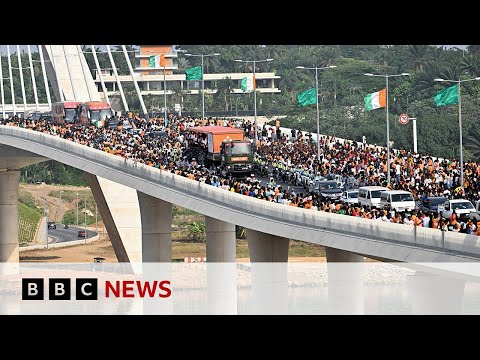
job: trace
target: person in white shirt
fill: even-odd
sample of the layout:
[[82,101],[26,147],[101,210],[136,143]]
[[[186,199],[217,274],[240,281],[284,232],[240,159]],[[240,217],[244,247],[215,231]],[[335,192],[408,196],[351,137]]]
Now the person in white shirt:
[[409,215],[408,218],[407,217],[404,221],[404,224],[410,225],[414,225],[414,221],[412,219],[412,215]]
[[430,227],[430,217],[425,214],[424,215],[424,216],[422,220],[423,222],[423,227],[428,228]]

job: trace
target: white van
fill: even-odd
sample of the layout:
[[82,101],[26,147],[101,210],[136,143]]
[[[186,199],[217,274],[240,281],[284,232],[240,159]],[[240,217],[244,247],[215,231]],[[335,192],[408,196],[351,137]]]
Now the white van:
[[381,192],[389,190],[388,188],[379,186],[365,186],[359,188],[358,198],[358,202],[361,206],[365,206],[370,209],[378,206],[380,202]]
[[381,192],[379,208],[384,209],[388,209],[388,210],[392,209],[400,212],[407,211],[413,211],[415,208],[415,202],[413,196],[410,192],[401,190],[389,190]]

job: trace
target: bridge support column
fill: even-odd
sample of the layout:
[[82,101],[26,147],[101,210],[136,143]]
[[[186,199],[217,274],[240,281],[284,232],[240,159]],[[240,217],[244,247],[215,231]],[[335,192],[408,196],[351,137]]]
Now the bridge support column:
[[208,309],[208,314],[237,314],[237,296],[236,273],[236,239],[235,224],[229,223],[206,216],[205,218],[206,224],[207,289]]
[[250,258],[250,262],[287,262],[288,260],[289,239],[249,229],[246,229],[247,239]]
[[118,262],[123,262],[142,263],[141,227],[141,223],[137,193],[136,190],[89,173],[85,173],[89,185],[93,194],[103,221],[117,258]]
[[143,262],[171,262],[172,258],[172,242],[171,235],[172,213],[172,204],[156,198],[141,192],[137,191],[140,209],[142,229],[142,256]]
[[251,265],[252,277],[252,300],[249,311],[254,314],[288,314],[288,278],[287,274],[288,266],[288,259],[289,239],[249,229],[246,230]]
[[431,274],[426,272],[418,271],[414,275],[408,276],[408,297],[412,310],[412,314],[461,314],[464,294],[465,280],[461,279],[453,278],[438,274]]
[[364,314],[364,289],[363,284],[364,262],[364,256],[347,251],[328,247],[326,247],[327,266],[328,276],[328,312],[331,314]]
[[[20,174],[20,171],[0,171],[0,263],[19,263],[19,250],[18,227],[18,190]],[[0,269],[3,272],[11,272],[7,269]],[[4,264],[3,267],[8,266]]]
[[236,238],[235,225],[230,223],[206,216],[205,218],[206,226],[206,255],[208,262],[236,262]]

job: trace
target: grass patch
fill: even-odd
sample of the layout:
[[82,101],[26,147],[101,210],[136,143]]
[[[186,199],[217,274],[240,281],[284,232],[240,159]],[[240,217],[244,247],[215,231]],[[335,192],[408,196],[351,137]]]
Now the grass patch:
[[308,243],[300,241],[291,240],[289,247],[289,257],[326,257],[325,248],[322,246]]
[[18,195],[18,199],[20,204],[21,203],[25,205],[30,208],[36,209],[37,207],[37,205],[35,199],[31,193],[27,191],[21,190],[19,190]]
[[173,205],[172,209],[172,213],[174,217],[183,215],[186,216],[195,216],[202,215],[192,210],[174,205]]
[[19,223],[19,240],[20,244],[25,244],[34,240],[36,229],[39,222],[42,216],[39,211],[34,208],[28,206],[22,202],[23,203],[19,203],[18,209]]
[[[79,196],[79,204],[84,198],[86,193],[87,197],[87,206],[91,198],[92,199],[93,199],[93,195],[90,190],[90,189],[86,190],[81,190],[77,191],[73,190],[63,190],[62,195],[61,193],[62,202],[71,202],[75,200],[76,200],[76,195],[78,192]],[[61,198],[60,197],[61,190],[53,190],[48,193],[49,196],[57,198]]]
[[[71,209],[66,212],[63,217],[62,222],[64,224],[72,225],[76,225],[77,217],[76,209]],[[78,218],[78,226],[82,225],[83,226],[85,222],[84,208],[83,207],[79,207]],[[91,225],[95,223],[95,216],[89,215],[87,211],[86,223],[87,221],[87,226]],[[98,221],[101,221],[101,218],[99,212],[98,215]]]

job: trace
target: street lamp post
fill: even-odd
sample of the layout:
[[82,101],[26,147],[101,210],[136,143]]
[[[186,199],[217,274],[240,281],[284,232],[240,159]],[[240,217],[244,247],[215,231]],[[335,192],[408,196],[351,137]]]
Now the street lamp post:
[[273,61],[273,59],[269,58],[268,59],[260,60],[241,60],[237,59],[234,61],[238,62],[249,63],[253,63],[253,80],[254,106],[254,127],[255,131],[254,142],[255,147],[256,147],[258,140],[257,118],[256,94],[256,81],[255,77],[256,73],[256,63]]
[[384,75],[368,73],[363,74],[366,76],[379,77],[384,77],[386,82],[386,112],[387,134],[387,184],[390,184],[390,147],[389,124],[389,104],[388,100],[389,98],[388,94],[389,88],[389,78],[394,77],[405,76],[409,76],[410,74],[409,73],[405,73],[390,75],[388,74]]
[[298,66],[295,68],[300,69],[315,70],[316,95],[316,105],[317,127],[317,156],[319,163],[320,161],[320,141],[319,120],[319,103],[318,98],[319,94],[318,83],[318,70],[320,70],[330,68],[335,68],[338,66],[332,65],[331,66],[317,67],[310,67]]
[[219,56],[220,54],[221,53],[203,54],[194,54],[186,53],[185,56],[194,57],[201,57],[202,77],[202,120],[206,119],[205,118],[205,107],[204,102],[205,104],[204,91],[204,57],[215,56]]
[[78,226],[78,218],[79,220],[78,213],[78,198],[79,194],[77,191],[76,196],[76,226]]
[[459,80],[450,80],[438,78],[433,80],[439,82],[452,82],[458,84],[458,107],[459,129],[459,135],[460,157],[460,185],[463,190],[464,184],[464,176],[463,153],[463,143],[462,128],[461,105],[461,83],[465,82],[474,81],[480,80],[480,77],[476,77],[471,79]]
[[87,216],[86,205],[87,201],[86,192],[85,190],[84,197],[84,225],[85,237],[84,235],[85,242],[86,244],[87,234],[87,228],[86,230],[87,222]]
[[63,216],[62,217],[63,213],[62,197],[63,190],[61,190],[60,193],[60,224],[62,224]]

